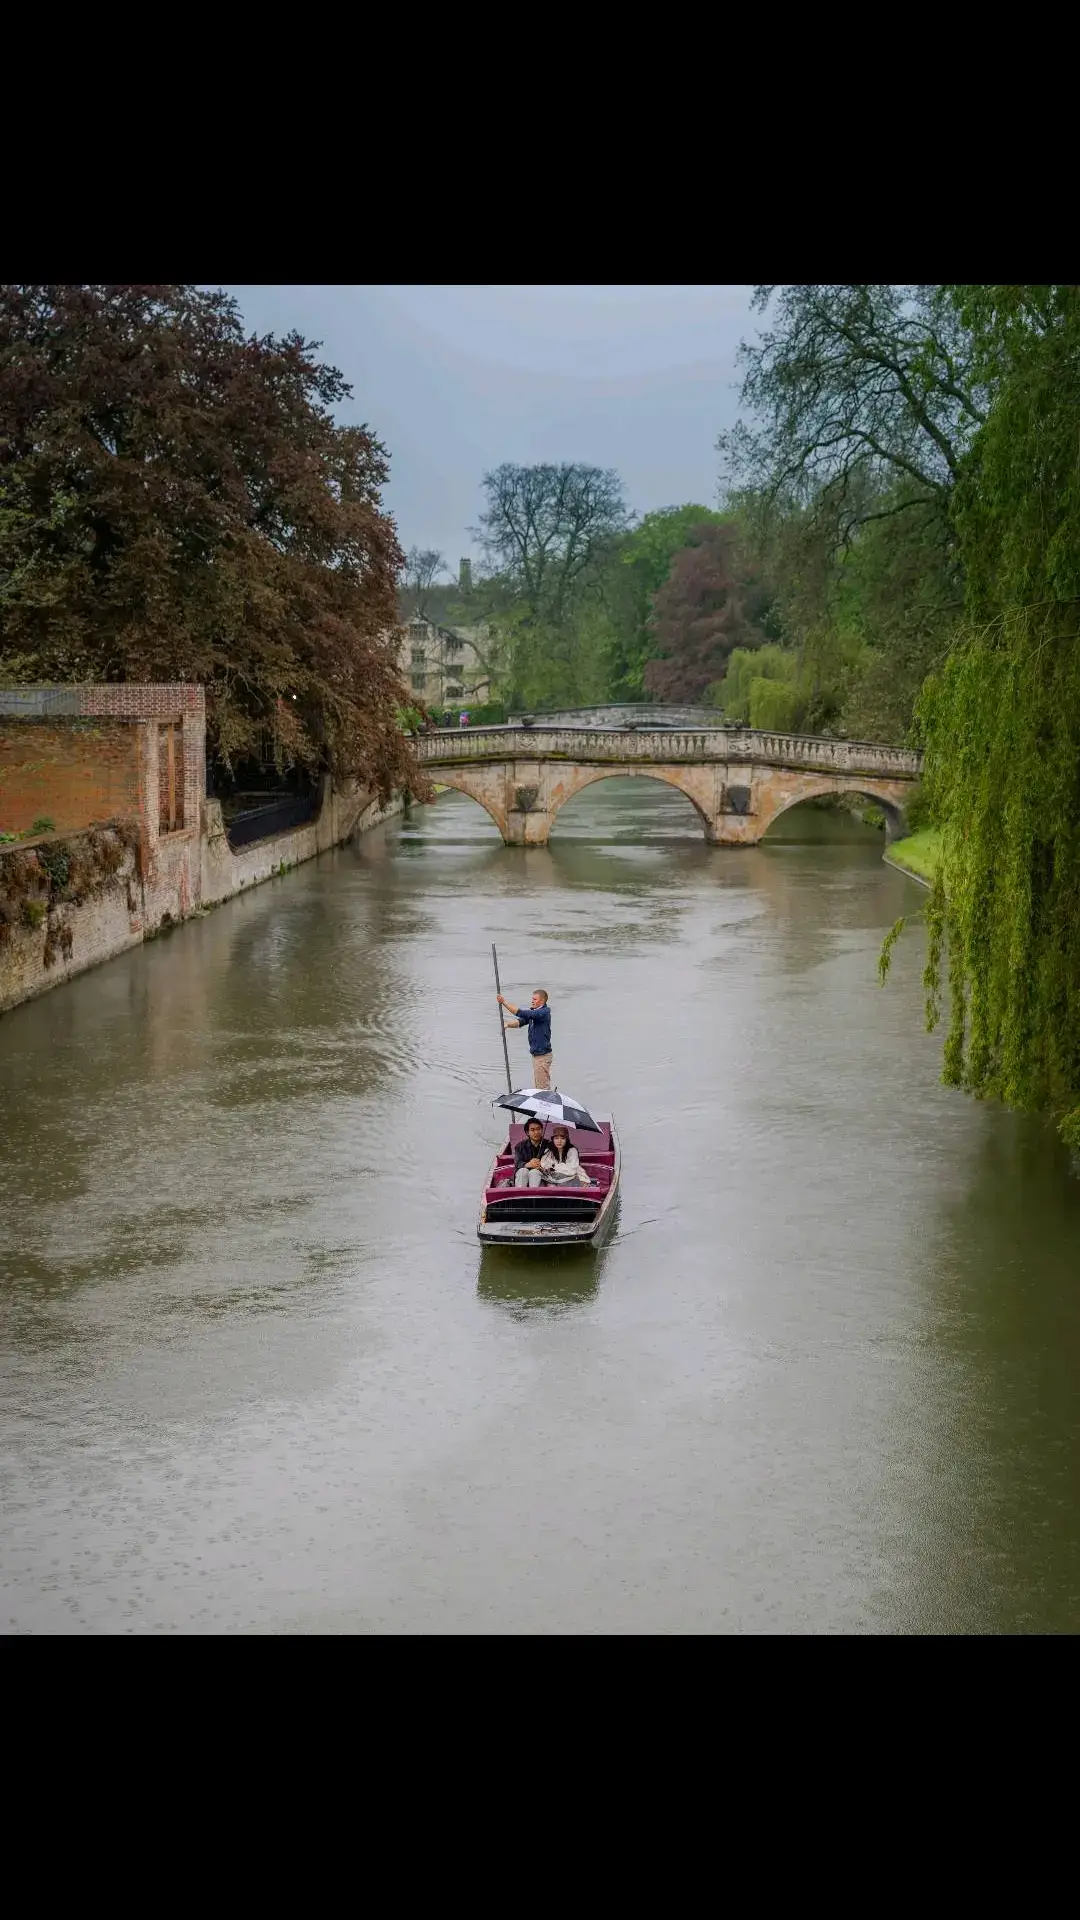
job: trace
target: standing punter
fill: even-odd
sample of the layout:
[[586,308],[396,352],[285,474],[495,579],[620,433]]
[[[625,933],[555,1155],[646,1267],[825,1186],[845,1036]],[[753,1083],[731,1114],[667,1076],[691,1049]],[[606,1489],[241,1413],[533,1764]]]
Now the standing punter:
[[537,990],[533,993],[530,1009],[516,1008],[500,994],[496,996],[500,1005],[516,1015],[515,1020],[504,1022],[505,1026],[527,1026],[529,1030],[529,1049],[531,1054],[535,1089],[550,1090],[552,1064],[551,1013],[546,990]]

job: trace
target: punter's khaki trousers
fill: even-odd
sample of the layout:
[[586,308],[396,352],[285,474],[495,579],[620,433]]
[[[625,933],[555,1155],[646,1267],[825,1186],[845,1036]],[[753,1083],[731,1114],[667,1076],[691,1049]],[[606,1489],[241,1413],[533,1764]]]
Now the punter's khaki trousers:
[[531,1056],[531,1062],[533,1073],[533,1085],[536,1089],[545,1090],[551,1090],[551,1073],[553,1054],[549,1052],[547,1055]]

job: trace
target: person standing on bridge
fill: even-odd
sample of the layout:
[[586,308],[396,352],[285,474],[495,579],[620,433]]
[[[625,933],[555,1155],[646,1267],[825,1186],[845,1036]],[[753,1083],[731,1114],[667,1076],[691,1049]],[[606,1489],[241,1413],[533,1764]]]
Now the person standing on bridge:
[[552,1066],[551,1015],[547,991],[537,989],[532,995],[531,1006],[527,1009],[513,1007],[501,994],[496,995],[500,1005],[515,1015],[515,1020],[503,1022],[507,1028],[515,1026],[529,1028],[528,1038],[533,1072],[533,1085],[537,1089],[550,1091]]

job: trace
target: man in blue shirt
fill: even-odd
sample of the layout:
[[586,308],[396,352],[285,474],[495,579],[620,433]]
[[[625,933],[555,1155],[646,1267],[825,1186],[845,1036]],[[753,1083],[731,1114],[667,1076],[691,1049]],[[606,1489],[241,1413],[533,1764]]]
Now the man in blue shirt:
[[537,990],[533,993],[530,1009],[515,1008],[502,995],[496,995],[500,1005],[516,1015],[515,1019],[504,1023],[508,1028],[516,1025],[528,1027],[529,1047],[533,1072],[533,1086],[538,1089],[550,1090],[552,1065],[551,1014],[546,990]]

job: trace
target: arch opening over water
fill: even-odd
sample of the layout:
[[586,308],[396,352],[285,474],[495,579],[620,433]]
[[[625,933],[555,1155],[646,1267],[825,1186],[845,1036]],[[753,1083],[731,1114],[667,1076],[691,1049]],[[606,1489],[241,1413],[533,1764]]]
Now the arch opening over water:
[[647,820],[651,802],[657,837],[668,837],[680,829],[689,837],[708,837],[709,819],[678,778],[659,769],[642,768],[640,772],[628,772],[624,769],[584,769],[551,816],[551,837],[555,839],[569,830],[588,837],[597,837],[596,832],[588,833],[589,825],[601,831],[606,823],[607,811],[604,805],[604,789],[611,801],[624,800],[629,795],[641,800],[641,813]]
[[[440,771],[439,786],[458,796],[473,802],[487,817],[502,839],[505,834],[505,820],[482,792],[476,790],[475,783],[471,782],[467,773],[456,779],[453,770]],[[434,806],[444,797],[437,793]]]
[[[772,814],[762,837],[765,842],[774,835],[774,829],[782,822],[791,822],[791,816],[801,809],[811,815],[825,811],[813,804],[823,799],[835,800],[848,796],[868,807],[877,808],[885,818],[887,835],[891,839],[901,836],[907,829],[902,808],[868,783],[865,787],[851,785],[844,788],[844,796],[839,795],[834,784],[824,783],[818,789],[793,795],[776,808]],[[842,813],[849,810],[839,806],[826,810],[830,812]]]

